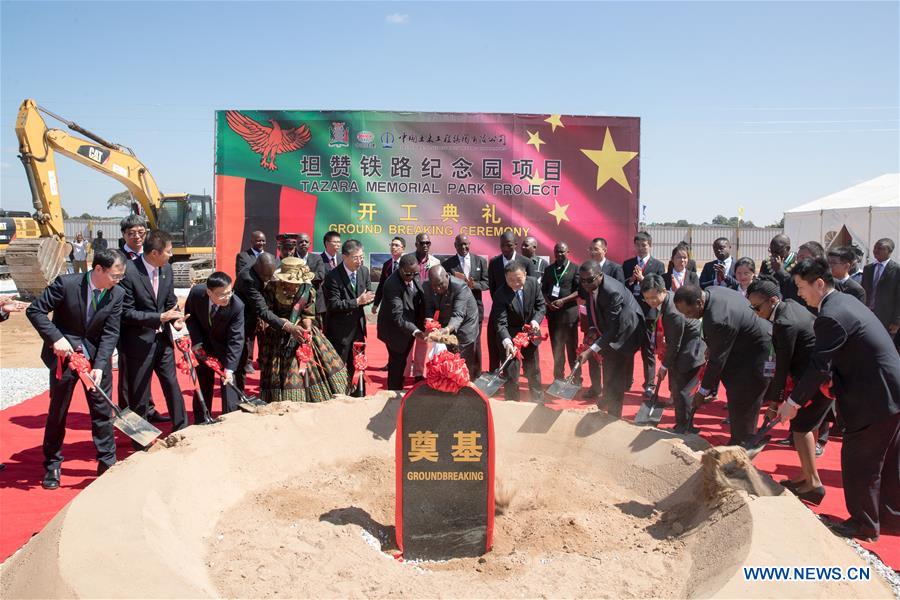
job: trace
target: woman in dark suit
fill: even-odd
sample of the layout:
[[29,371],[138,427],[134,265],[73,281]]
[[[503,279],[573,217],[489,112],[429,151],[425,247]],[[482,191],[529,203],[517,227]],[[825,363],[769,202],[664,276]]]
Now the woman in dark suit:
[[690,247],[686,242],[681,242],[674,247],[672,252],[669,271],[663,275],[664,282],[667,290],[671,291],[675,291],[684,285],[692,285],[699,286],[699,277],[695,271],[691,271],[688,267],[690,259]]

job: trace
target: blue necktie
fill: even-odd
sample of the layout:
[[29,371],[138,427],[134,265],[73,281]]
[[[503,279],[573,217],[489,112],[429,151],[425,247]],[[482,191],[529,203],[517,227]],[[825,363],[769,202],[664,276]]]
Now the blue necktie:
[[520,290],[516,292],[516,296],[521,314],[524,316],[525,312],[524,307],[523,295],[522,290]]

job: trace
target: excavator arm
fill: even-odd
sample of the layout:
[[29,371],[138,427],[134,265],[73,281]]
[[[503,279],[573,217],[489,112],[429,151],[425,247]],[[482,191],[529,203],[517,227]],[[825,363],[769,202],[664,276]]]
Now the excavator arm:
[[[64,242],[64,233],[60,193],[54,156],[58,153],[104,174],[122,183],[141,207],[152,228],[157,226],[157,211],[163,198],[156,183],[150,172],[133,154],[128,148],[107,141],[75,124],[39,107],[33,99],[27,99],[21,104],[15,128],[20,147],[20,158],[25,168],[35,211],[34,217],[40,228],[43,237],[54,237]],[[48,129],[41,112],[64,123],[72,130],[84,134],[90,141],[70,135],[60,129]]]

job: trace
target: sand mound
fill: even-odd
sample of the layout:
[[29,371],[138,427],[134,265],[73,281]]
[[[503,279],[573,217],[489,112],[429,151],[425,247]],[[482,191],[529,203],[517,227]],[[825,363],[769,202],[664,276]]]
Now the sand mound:
[[[393,431],[400,402],[385,395],[363,400],[340,399],[321,405],[269,405],[256,414],[230,414],[218,426],[188,428],[155,451],[131,457],[89,487],[20,552],[2,566],[1,597],[525,597],[777,597],[890,597],[885,582],[772,584],[743,582],[740,565],[861,565],[856,554],[828,532],[794,497],[765,495],[783,490],[761,478],[740,453],[720,448],[699,459],[705,445],[696,437],[684,441],[658,430],[641,429],[596,413],[556,412],[530,404],[493,402],[498,483],[494,550],[483,557],[436,562],[404,562],[395,558]],[[139,557],[140,570],[123,557]]]

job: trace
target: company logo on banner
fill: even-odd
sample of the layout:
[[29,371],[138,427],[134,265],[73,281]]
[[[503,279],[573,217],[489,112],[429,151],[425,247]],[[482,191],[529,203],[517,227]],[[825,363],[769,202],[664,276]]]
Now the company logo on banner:
[[498,237],[506,232],[537,238],[540,254],[550,255],[557,240],[568,243],[574,261],[585,261],[591,238],[606,237],[612,259],[620,261],[630,255],[638,217],[640,120],[634,117],[346,111],[218,111],[217,116],[216,194],[219,219],[217,245],[224,265],[233,262],[233,255],[248,244],[251,231],[262,230],[271,238],[301,226],[312,238],[315,251],[322,251],[321,236],[330,229],[363,242],[367,253],[385,253],[393,236],[405,237],[411,251],[416,234],[429,234],[434,254],[454,254],[453,239],[458,235],[468,235],[473,253],[492,256],[499,252]]

